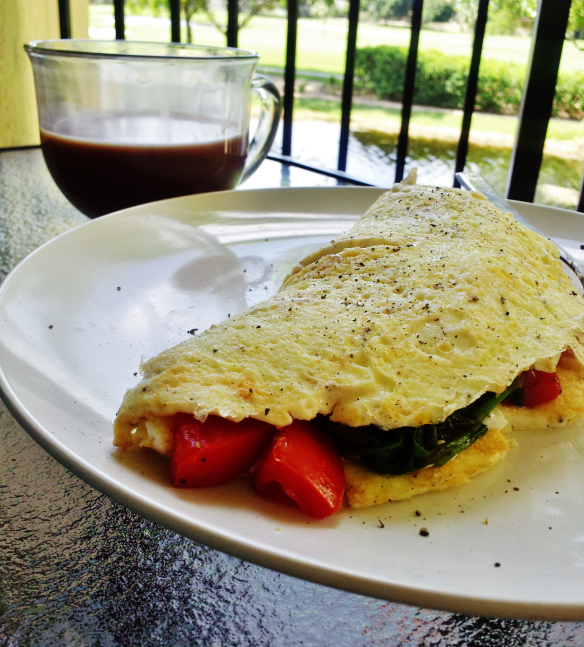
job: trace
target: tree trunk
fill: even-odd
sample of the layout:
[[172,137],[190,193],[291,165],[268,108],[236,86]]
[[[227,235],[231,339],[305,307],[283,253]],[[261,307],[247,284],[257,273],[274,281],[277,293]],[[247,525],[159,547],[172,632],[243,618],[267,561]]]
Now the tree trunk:
[[189,12],[186,6],[184,8],[184,13],[186,25],[186,41],[187,43],[192,44],[193,40],[192,39],[192,31],[191,27],[190,20],[193,14]]

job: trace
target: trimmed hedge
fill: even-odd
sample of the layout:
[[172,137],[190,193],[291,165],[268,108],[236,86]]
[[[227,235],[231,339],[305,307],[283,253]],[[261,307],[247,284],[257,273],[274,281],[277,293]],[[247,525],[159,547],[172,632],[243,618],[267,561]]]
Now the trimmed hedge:
[[[450,56],[435,50],[418,52],[414,104],[446,108],[463,108],[469,62],[465,56]],[[407,48],[387,46],[360,48],[356,53],[355,88],[357,92],[374,94],[377,98],[401,102],[402,97],[407,57]],[[490,59],[482,59],[475,107],[479,111],[501,114],[518,114],[525,77],[525,69],[521,65]],[[553,111],[552,115],[579,120],[584,117],[584,99],[582,91],[584,87],[584,73],[561,74],[558,80]]]

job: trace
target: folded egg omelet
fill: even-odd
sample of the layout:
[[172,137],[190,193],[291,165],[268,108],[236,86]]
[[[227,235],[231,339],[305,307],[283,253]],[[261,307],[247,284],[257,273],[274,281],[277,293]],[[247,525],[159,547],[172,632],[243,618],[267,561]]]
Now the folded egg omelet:
[[493,206],[480,194],[454,189],[418,186],[411,177],[379,198],[349,232],[297,265],[273,297],[142,364],[143,380],[125,396],[114,425],[114,444],[124,449],[150,447],[168,456],[172,449],[171,416],[184,411],[202,420],[213,414],[237,422],[249,416],[282,428],[294,419],[311,420],[318,416],[348,428],[377,427],[385,432],[439,422],[488,393],[502,393],[520,373],[532,367],[549,373],[557,370],[563,385],[562,397],[538,409],[500,406],[484,421],[490,431],[441,467],[431,466],[400,476],[378,474],[353,457],[346,460],[349,505],[370,505],[456,485],[499,461],[513,444],[501,430],[511,427],[553,425],[584,416],[584,301],[563,270],[554,244],[518,224],[512,217]]

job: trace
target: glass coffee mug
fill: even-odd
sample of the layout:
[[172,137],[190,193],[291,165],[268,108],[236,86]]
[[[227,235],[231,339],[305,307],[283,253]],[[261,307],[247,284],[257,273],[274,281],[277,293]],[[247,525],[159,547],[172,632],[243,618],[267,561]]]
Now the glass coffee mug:
[[[280,94],[269,80],[254,73],[259,56],[240,49],[171,44],[116,41],[56,40],[32,42],[25,46],[33,67],[39,116],[41,144],[46,163],[56,183],[71,203],[88,216],[93,217],[146,202],[196,193],[232,189],[254,172],[268,153],[277,131],[281,110]],[[261,111],[253,139],[249,142],[250,111],[252,90],[259,94]]]

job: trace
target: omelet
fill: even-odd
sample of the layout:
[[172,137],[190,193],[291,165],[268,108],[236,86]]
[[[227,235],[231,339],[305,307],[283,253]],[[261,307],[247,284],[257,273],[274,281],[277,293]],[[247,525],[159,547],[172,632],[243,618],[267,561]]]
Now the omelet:
[[566,352],[561,355],[556,367],[556,371],[561,385],[562,391],[557,398],[534,407],[520,407],[510,404],[500,407],[507,422],[505,430],[510,431],[516,429],[539,429],[564,426],[571,421],[584,417],[584,368],[571,352]]
[[440,467],[429,466],[401,475],[386,475],[377,473],[355,458],[348,458],[344,461],[347,484],[347,498],[351,507],[357,508],[374,506],[383,503],[405,500],[430,491],[440,491],[467,483],[472,477],[492,467],[504,458],[509,449],[515,448],[516,444],[513,439],[508,437],[499,429],[490,429],[487,433],[444,465]]
[[251,417],[281,428],[296,420],[320,419],[358,431],[372,427],[390,435],[395,430],[439,423],[490,393],[501,394],[521,373],[532,367],[547,372],[563,371],[564,393],[543,412],[501,405],[483,421],[490,431],[441,467],[429,466],[405,475],[377,474],[357,458],[346,458],[347,495],[349,506],[371,505],[457,485],[497,463],[515,443],[500,431],[530,425],[562,424],[584,416],[584,301],[564,272],[554,244],[522,226],[475,191],[417,185],[413,174],[380,197],[347,233],[297,264],[274,296],[141,364],[142,381],[125,395],[114,425],[114,444],[124,449],[150,448],[169,456],[173,449],[173,415],[185,412],[202,421],[212,414],[236,422]]

